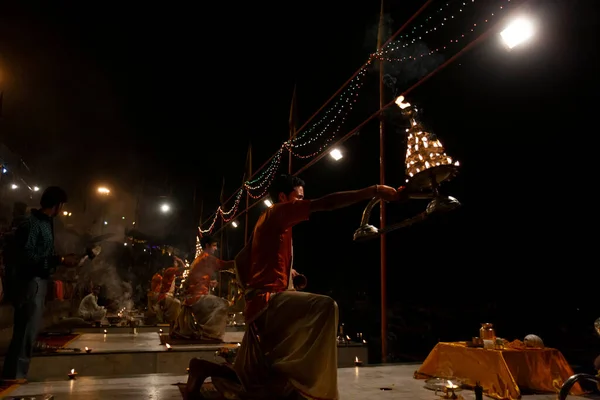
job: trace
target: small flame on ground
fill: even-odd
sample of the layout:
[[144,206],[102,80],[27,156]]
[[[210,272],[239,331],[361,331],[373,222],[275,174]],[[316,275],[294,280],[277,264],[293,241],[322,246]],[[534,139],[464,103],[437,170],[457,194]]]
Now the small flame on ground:
[[106,328],[105,330],[104,328],[104,334],[108,333],[107,332]]
[[88,347],[85,347],[86,352],[88,349],[89,351]]
[[166,348],[169,349],[171,348],[170,344],[166,343]]
[[73,374],[75,373],[75,369],[71,369],[70,373]]

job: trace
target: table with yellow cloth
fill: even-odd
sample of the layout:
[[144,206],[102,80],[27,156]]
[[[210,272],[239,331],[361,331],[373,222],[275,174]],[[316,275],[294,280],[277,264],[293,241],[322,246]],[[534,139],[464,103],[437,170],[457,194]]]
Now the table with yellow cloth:
[[[461,380],[465,385],[474,386],[478,381],[488,396],[502,400],[512,400],[521,398],[521,388],[537,392],[558,392],[564,381],[575,374],[560,351],[550,348],[539,349],[533,348],[516,349],[512,348],[505,348],[501,350],[467,347],[465,342],[449,343],[441,342],[435,346],[414,376],[417,380],[435,377],[447,379],[455,378]],[[584,393],[577,383],[571,390],[571,395],[580,395]]]

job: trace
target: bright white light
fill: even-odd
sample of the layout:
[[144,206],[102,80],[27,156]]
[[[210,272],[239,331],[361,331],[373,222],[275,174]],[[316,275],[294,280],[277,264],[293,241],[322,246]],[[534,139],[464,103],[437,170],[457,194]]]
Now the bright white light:
[[38,191],[41,189],[37,186],[34,186],[33,189],[33,191],[37,192]]
[[122,219],[123,220],[126,218],[123,216]]
[[520,18],[511,22],[500,34],[503,40],[509,49],[511,49],[520,44],[526,41],[532,37],[534,33],[534,28],[532,22],[524,18]]
[[7,169],[6,168],[2,168],[2,173],[6,174],[7,173]]
[[233,221],[232,224],[233,227],[236,228],[238,227],[238,223],[235,221]]
[[104,221],[104,225],[107,225],[109,223],[106,221]]
[[403,110],[404,109],[410,107],[410,103],[403,101],[405,100],[404,96],[400,96],[396,98],[395,103],[399,108]]
[[105,195],[110,194],[110,190],[108,188],[104,187],[100,187],[97,189],[98,193]]
[[339,149],[335,148],[336,149],[331,150],[330,154],[332,158],[336,161],[337,161],[343,158],[343,155]]
[[171,208],[170,207],[168,204],[164,204],[160,206],[162,207],[160,208],[163,213],[165,213],[169,212]]
[[66,212],[65,210],[63,213],[64,216],[67,216],[68,214],[67,210]]
[[68,216],[71,216],[73,214],[70,212],[69,211]]
[[12,188],[13,190],[18,188],[18,185],[14,184],[12,184],[11,186],[11,190]]
[[127,246],[127,243],[124,243],[124,246]]
[[264,202],[265,205],[270,208],[271,206],[272,208],[273,204],[271,200],[269,199],[265,199]]

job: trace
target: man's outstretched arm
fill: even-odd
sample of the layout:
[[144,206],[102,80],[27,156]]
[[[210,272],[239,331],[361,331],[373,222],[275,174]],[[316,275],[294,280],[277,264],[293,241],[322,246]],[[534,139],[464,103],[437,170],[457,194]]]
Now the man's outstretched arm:
[[386,201],[396,201],[401,199],[402,193],[391,187],[383,185],[374,185],[360,190],[340,192],[330,194],[315,200],[311,200],[310,209],[311,212],[326,211],[330,211],[350,206],[359,202],[376,197]]

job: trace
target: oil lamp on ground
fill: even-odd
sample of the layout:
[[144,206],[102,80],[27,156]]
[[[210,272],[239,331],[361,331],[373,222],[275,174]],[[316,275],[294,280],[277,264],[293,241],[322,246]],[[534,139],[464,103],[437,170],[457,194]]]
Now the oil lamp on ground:
[[90,353],[92,352],[92,349],[87,347],[85,347],[85,352],[89,354]]
[[455,393],[455,391],[459,386],[453,383],[452,381],[448,380],[446,385],[444,389],[444,396],[441,398],[450,399],[458,399],[458,397]]
[[77,375],[77,371],[76,373],[75,369],[71,369],[69,373],[68,374],[69,379],[71,380],[75,380]]
[[448,212],[460,206],[458,200],[449,196],[442,195],[439,190],[440,184],[451,179],[457,174],[459,163],[446,154],[445,150],[440,141],[424,129],[417,118],[417,109],[404,101],[404,96],[396,98],[396,103],[410,122],[410,127],[406,129],[407,137],[407,148],[405,161],[406,165],[406,189],[410,199],[431,199],[424,212],[418,215],[395,224],[390,225],[381,230],[374,226],[369,224],[370,215],[372,210],[381,200],[376,198],[372,199],[367,205],[363,213],[361,225],[354,233],[354,241],[360,241],[377,237],[384,233],[405,227],[424,220],[430,215]]

